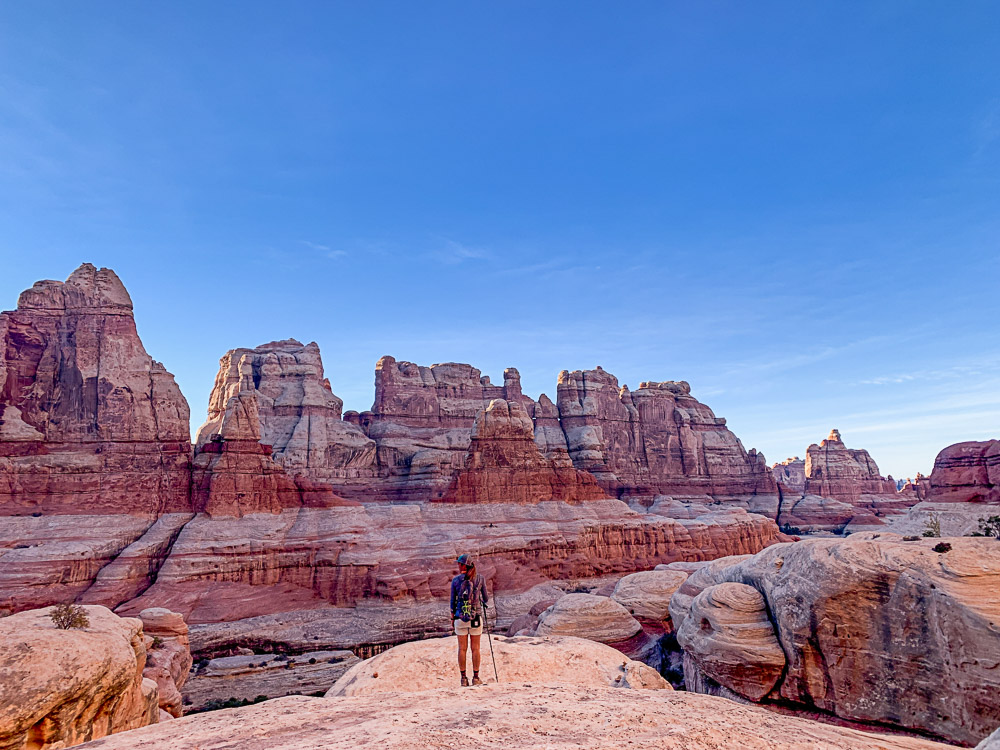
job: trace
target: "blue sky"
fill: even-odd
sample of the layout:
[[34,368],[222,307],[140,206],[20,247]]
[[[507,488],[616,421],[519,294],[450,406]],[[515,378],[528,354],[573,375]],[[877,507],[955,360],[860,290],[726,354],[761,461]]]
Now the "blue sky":
[[6,3],[0,10],[0,308],[13,308],[18,293],[39,278],[64,278],[83,261],[116,269],[134,297],[140,333],[149,352],[175,374],[200,424],[219,357],[228,349],[288,337],[320,343],[328,375],[347,408],[371,407],[374,363],[383,353],[418,362],[469,361],[499,382],[504,366],[518,366],[527,393],[554,395],[558,371],[603,366],[633,388],[642,380],[685,379],[744,442],[775,461],[797,454],[838,426],[849,446],[868,448],[883,470],[900,477],[930,470],[936,452],[953,441],[1000,437],[1000,10],[992,2],[591,3],[537,3]]

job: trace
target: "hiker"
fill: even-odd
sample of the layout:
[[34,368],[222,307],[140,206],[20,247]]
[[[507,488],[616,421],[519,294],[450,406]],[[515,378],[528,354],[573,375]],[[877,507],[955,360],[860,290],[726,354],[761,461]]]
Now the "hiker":
[[458,662],[461,675],[461,686],[469,686],[470,683],[466,674],[466,652],[471,640],[473,674],[472,685],[482,685],[479,675],[481,653],[480,648],[483,625],[483,612],[488,601],[484,577],[476,573],[475,562],[469,554],[462,554],[456,559],[460,573],[452,579],[450,605],[454,630],[458,638]]

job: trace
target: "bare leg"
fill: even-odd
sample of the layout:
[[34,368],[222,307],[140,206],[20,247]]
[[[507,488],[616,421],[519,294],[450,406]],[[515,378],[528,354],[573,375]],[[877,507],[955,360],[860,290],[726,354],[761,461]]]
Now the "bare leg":
[[[481,652],[480,653],[481,635],[471,635],[471,644],[473,668],[474,672],[479,673]],[[464,653],[461,660],[464,662]]]
[[[461,674],[465,674],[466,668],[466,653],[468,646],[469,635],[458,635],[458,661]],[[474,668],[478,661],[478,642],[473,651],[474,657]]]

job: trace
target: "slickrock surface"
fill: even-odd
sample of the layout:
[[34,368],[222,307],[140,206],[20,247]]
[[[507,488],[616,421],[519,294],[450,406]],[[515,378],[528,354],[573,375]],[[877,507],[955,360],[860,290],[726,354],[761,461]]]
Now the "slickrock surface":
[[[492,636],[492,652],[496,658],[497,673],[502,683],[556,684],[593,687],[616,687],[649,690],[671,690],[670,686],[655,670],[643,663],[626,658],[617,650],[593,641],[575,637],[512,637]],[[327,697],[358,696],[387,693],[424,691],[456,686],[460,677],[457,665],[457,638],[452,637],[404,643],[354,666],[330,688]],[[481,645],[482,658],[480,676],[486,684],[495,682],[490,646],[484,635]],[[471,660],[466,667],[471,675]]]
[[593,475],[544,457],[535,441],[533,422],[521,402],[496,399],[476,415],[472,433],[472,439],[464,467],[443,497],[443,501],[463,503],[535,503],[546,500],[562,500],[576,502],[601,499],[606,497]]
[[854,505],[828,497],[811,494],[800,497],[783,494],[781,508],[778,521],[784,529],[785,525],[813,532],[819,531],[842,532],[850,524],[861,524],[882,525],[883,521],[868,511],[860,509]]
[[[706,588],[692,600],[689,615],[678,630],[677,638],[687,657],[695,662],[685,666],[686,677],[693,683],[701,672],[730,690],[753,701],[758,701],[769,693],[780,677],[785,665],[785,657],[771,623],[764,598],[755,588],[739,583],[723,583]],[[698,685],[690,684],[688,689],[697,689]]]
[[561,635],[570,635],[605,643],[618,643],[626,641],[640,633],[642,629],[641,624],[620,604],[609,597],[574,592],[561,598],[541,615],[535,633],[540,636]]
[[561,372],[558,383],[558,408],[569,451],[575,467],[592,472],[606,490],[616,495],[682,495],[705,494],[726,498],[761,495],[772,507],[771,517],[776,517],[778,488],[761,454],[747,450],[710,408],[692,397],[687,382],[644,382],[635,392],[621,386],[613,375],[599,368],[585,371]]
[[41,281],[20,295],[16,311],[0,313],[0,514],[50,513],[142,513],[184,511],[189,508],[190,459],[189,408],[170,374],[146,353],[136,331],[131,299],[114,271],[83,264],[65,282]]
[[338,698],[287,697],[243,708],[198,715],[100,740],[88,746],[88,750],[173,750],[196,747],[202,750],[352,750],[363,747],[397,750],[447,750],[468,747],[510,750],[585,748],[599,750],[611,747],[683,750],[938,750],[951,747],[926,740],[870,734],[786,716],[704,695],[670,691],[636,691],[602,687],[552,686],[503,684],[394,694],[389,701],[384,694]]
[[0,619],[0,750],[63,748],[106,735],[157,722],[157,689],[154,681],[142,678],[146,657],[140,620],[119,618],[103,607],[89,606],[85,608],[90,624],[86,629],[58,630],[49,616],[50,609],[31,610]]
[[1000,750],[1000,729],[999,729],[983,740],[980,744],[976,746],[976,750]]
[[615,586],[611,598],[620,604],[640,622],[647,621],[663,625],[667,630],[671,629],[669,611],[669,603],[672,596],[688,577],[688,573],[680,569],[643,571],[625,576]]
[[[716,584],[730,582],[753,587],[764,596],[775,634],[788,661],[786,671],[771,694],[807,710],[819,710],[853,721],[894,724],[960,743],[977,743],[1000,722],[1000,541],[983,538],[924,539],[907,542],[897,535],[865,533],[842,539],[815,539],[776,545],[743,561],[716,560],[693,574],[671,599],[671,615],[683,633],[689,626],[685,618],[694,618],[694,596]],[[704,673],[711,667],[702,653],[687,651],[685,656]],[[705,690],[712,687],[693,674],[691,682]],[[772,678],[761,674],[761,692]],[[944,541],[949,547],[938,553],[933,548]]]
[[223,356],[209,401],[208,418],[198,431],[197,443],[200,447],[211,441],[212,434],[221,434],[230,399],[249,388],[256,394],[260,426],[259,442],[272,447],[274,461],[293,476],[305,476],[316,481],[367,478],[374,476],[375,444],[359,427],[342,420],[343,402],[332,391],[329,381],[325,377],[319,349],[315,342],[304,345],[293,339],[265,344],[254,349],[233,349]]
[[192,663],[188,633],[188,628],[181,615],[162,608],[148,608],[139,613],[146,639],[147,662],[142,675],[155,681],[158,688],[159,708],[171,716],[178,717],[183,714],[181,690],[188,678]]
[[183,690],[185,701],[189,703],[188,711],[200,710],[214,703],[224,702],[230,699],[253,700],[262,695],[272,698],[295,694],[307,695],[326,691],[352,667],[361,661],[351,651],[343,650],[327,651],[307,651],[291,657],[272,654],[241,655],[212,659],[187,682]]
[[[940,502],[985,503],[1000,507],[1000,439],[991,441],[958,443],[942,450],[936,458],[932,474],[926,482],[926,489],[921,482],[921,498],[929,501]],[[998,514],[1000,510],[994,509],[993,514]]]
[[881,477],[878,467],[865,449],[848,449],[843,442],[838,430],[833,429],[828,437],[818,445],[814,444],[808,447],[805,463],[805,493],[828,497],[850,504],[857,504],[864,494],[875,495],[886,494],[892,496],[896,494],[895,481]]

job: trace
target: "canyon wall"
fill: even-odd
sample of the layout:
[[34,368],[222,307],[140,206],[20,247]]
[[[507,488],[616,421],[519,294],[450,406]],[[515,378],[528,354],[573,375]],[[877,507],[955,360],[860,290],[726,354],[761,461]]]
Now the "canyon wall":
[[17,310],[0,313],[0,513],[7,515],[41,513],[163,513],[183,511],[190,507],[190,458],[189,407],[169,372],[147,354],[137,334],[130,297],[114,271],[83,264],[65,282],[41,281],[20,295]]

